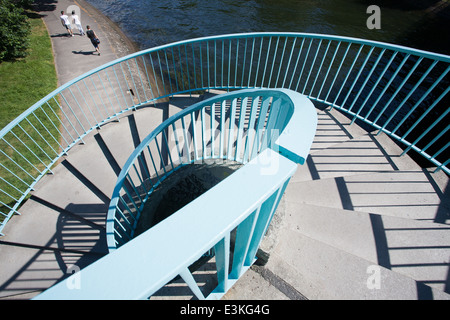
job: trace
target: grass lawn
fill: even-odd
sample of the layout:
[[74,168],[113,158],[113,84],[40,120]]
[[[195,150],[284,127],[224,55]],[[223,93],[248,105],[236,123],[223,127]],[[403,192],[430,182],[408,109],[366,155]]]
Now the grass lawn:
[[[36,110],[9,132],[2,136],[0,142],[0,222],[8,215],[11,209],[23,195],[37,176],[46,170],[49,160],[48,154],[54,149],[58,150],[58,143],[54,140],[59,139],[59,119],[57,115],[57,109],[53,106],[47,105],[45,109]],[[57,79],[50,37],[42,20],[37,14],[30,12],[28,18],[32,27],[31,32],[29,53],[27,57],[16,61],[0,63],[0,128],[3,128],[42,98],[57,88]]]
[[30,40],[29,54],[26,58],[11,62],[4,62],[0,63],[0,94],[1,98],[0,107],[0,128],[3,128],[10,122],[35,103],[52,91],[57,88],[57,80],[51,43],[47,30],[41,18],[30,18],[32,29]]

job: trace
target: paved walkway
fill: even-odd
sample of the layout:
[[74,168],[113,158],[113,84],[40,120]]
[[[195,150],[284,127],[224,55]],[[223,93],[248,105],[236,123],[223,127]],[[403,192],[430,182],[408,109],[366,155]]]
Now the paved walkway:
[[[88,71],[113,60],[131,53],[137,51],[137,48],[115,24],[91,5],[83,0],[64,0],[54,1],[38,0],[37,5],[47,27],[52,40],[55,61],[59,83],[61,85]],[[93,46],[87,36],[81,36],[76,28],[74,30],[74,36],[70,37],[60,22],[60,11],[66,11],[69,17],[72,10],[79,10],[79,15],[85,32],[87,24],[95,31],[101,41],[100,47],[101,55],[97,55]]]

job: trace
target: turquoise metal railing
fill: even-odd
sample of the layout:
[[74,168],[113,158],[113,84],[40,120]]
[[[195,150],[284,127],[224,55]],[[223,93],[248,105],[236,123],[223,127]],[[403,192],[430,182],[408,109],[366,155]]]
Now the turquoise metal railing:
[[303,163],[308,153],[315,131],[316,116],[309,110],[296,112],[301,114],[301,120],[298,115],[294,116],[296,128],[290,130],[299,134],[305,142],[299,142],[297,138],[291,142],[286,141],[281,146],[275,143],[294,113],[294,102],[306,105],[306,98],[290,90],[248,89],[217,96],[198,103],[178,113],[165,121],[143,140],[127,161],[118,177],[118,181],[114,190],[107,218],[107,240],[110,251],[132,239],[141,215],[145,208],[147,201],[157,187],[170,175],[186,165],[206,163],[221,163],[225,160],[246,164],[267,148],[275,149],[297,163]]
[[83,141],[83,137],[107,122],[116,119],[125,112],[175,94],[194,92],[215,88],[229,90],[260,87],[289,89],[302,93],[312,100],[340,110],[350,115],[354,121],[359,120],[369,124],[405,146],[405,152],[413,150],[448,174],[449,124],[450,56],[443,55],[395,45],[353,38],[325,35],[294,33],[248,33],[200,38],[179,42],[141,51],[99,67],[65,84],[35,104],[0,132],[0,215],[2,219],[0,233],[13,214],[19,213],[19,207],[36,184],[71,147]]
[[[289,90],[247,89],[217,96],[194,105],[168,119],[143,140],[127,161],[119,176],[110,206],[107,222],[107,235],[111,253],[72,277],[80,277],[84,283],[76,291],[67,284],[74,280],[70,278],[43,292],[37,299],[146,299],[178,275],[186,282],[198,299],[204,299],[205,295],[198,285],[189,267],[205,253],[213,249],[215,259],[217,287],[207,295],[207,299],[217,299],[224,295],[228,290],[255,261],[256,252],[273,216],[290,178],[294,174],[298,163],[303,163],[308,155],[316,130],[317,118],[314,106],[305,96]],[[242,162],[244,166],[199,197],[134,239],[132,222],[138,220],[141,209],[157,184],[163,183],[165,178],[180,167],[212,159],[227,159]],[[236,238],[231,246],[231,234],[236,228]],[[156,149],[152,152],[149,147],[153,142]],[[164,149],[169,160],[164,161]],[[155,164],[153,175],[148,173]],[[168,139],[168,128],[173,139]],[[158,147],[164,144],[168,147]]]

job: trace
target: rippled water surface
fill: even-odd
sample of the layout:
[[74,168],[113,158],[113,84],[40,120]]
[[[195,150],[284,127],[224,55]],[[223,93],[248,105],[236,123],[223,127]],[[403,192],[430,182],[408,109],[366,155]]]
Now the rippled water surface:
[[[450,54],[450,28],[448,7],[439,10],[435,9],[440,2],[436,0],[382,1],[358,0],[198,0],[87,0],[119,25],[125,33],[143,49],[180,40],[213,35],[246,32],[270,31],[322,33],[356,37],[405,45],[427,50]],[[366,13],[368,6],[377,2],[381,10],[381,29],[369,30],[365,24],[370,15]]]

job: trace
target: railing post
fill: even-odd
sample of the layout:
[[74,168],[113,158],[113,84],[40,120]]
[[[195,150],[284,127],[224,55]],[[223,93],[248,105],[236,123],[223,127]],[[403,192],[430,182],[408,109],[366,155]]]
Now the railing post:
[[244,265],[250,244],[251,237],[253,233],[255,227],[256,221],[258,218],[260,208],[251,214],[238,226],[237,231],[234,249],[232,269],[229,278],[232,279],[239,279]]
[[203,294],[197,284],[191,273],[188,268],[184,268],[186,269],[180,273],[181,278],[183,279],[192,291],[196,297],[200,300],[205,300],[205,298]]
[[218,283],[217,291],[223,292],[227,292],[229,287],[228,283],[229,265],[230,243],[230,236],[228,233],[223,239],[216,244],[214,248],[215,254],[216,264]]

